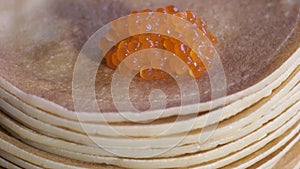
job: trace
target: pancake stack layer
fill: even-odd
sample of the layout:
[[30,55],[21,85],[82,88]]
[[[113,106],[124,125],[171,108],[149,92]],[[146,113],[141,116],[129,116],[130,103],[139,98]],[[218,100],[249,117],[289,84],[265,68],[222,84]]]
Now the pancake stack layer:
[[[129,0],[124,1],[94,0],[81,1],[73,0],[29,0],[21,3],[10,1],[0,0],[0,19],[4,21],[0,25],[0,166],[6,168],[259,168],[300,168],[300,30],[300,5],[298,0],[226,1],[192,0],[185,2],[178,0],[160,2],[152,0],[144,2]],[[121,17],[134,10],[163,7],[169,4],[174,4],[183,10],[191,9],[207,21],[211,31],[215,33],[219,41],[216,47],[221,59],[226,79],[226,96],[215,95],[208,74],[198,79],[200,103],[191,102],[181,106],[180,92],[174,79],[145,81],[136,76],[129,85],[132,104],[142,112],[117,112],[111,94],[111,82],[113,71],[103,65],[98,69],[95,85],[96,97],[101,113],[89,107],[85,110],[75,111],[72,83],[77,57],[84,44],[93,33],[113,19]],[[150,105],[148,98],[151,91],[158,88],[163,91],[166,96],[166,109],[148,109]],[[92,101],[82,97],[81,101],[82,105],[88,105]],[[154,102],[160,102],[160,98],[155,97]]]

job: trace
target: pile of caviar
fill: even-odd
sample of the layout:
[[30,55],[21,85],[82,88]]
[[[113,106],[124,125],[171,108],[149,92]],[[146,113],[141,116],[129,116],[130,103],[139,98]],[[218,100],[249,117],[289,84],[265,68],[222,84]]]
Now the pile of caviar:
[[[119,66],[120,72],[126,72],[125,69],[128,71],[138,70],[140,77],[146,80],[159,79],[167,78],[170,72],[180,76],[189,75],[195,78],[200,78],[209,66],[214,55],[212,48],[208,47],[201,50],[202,56],[202,61],[200,58],[191,48],[180,41],[174,38],[158,34],[147,33],[145,34],[141,34],[135,35],[121,41],[108,52],[105,56],[105,61],[107,66],[112,69],[117,69]],[[159,8],[155,11],[148,9],[140,12],[134,11],[130,14],[149,12],[158,12],[177,16],[188,21],[194,25],[209,39],[210,43],[209,45],[215,45],[217,42],[216,37],[212,33],[207,30],[207,26],[203,19],[197,18],[195,14],[191,11],[180,12],[175,6],[170,5],[165,8]],[[146,56],[142,58],[134,58],[126,59],[130,55],[141,50],[147,49],[154,48],[165,50],[171,52],[180,59],[173,59],[168,57],[164,58],[152,56]],[[125,59],[125,66],[121,67],[120,64]],[[183,61],[186,65],[179,64],[178,61]],[[164,70],[167,70],[167,74]]]

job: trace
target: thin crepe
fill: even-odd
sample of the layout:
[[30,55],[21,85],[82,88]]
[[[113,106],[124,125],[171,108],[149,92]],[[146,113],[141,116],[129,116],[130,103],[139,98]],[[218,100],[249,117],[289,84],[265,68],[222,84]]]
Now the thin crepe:
[[[102,146],[107,146],[113,149],[124,148],[125,153],[129,146],[132,154],[134,149],[138,150],[136,153],[141,153],[141,156],[146,155],[146,150],[140,151],[137,148],[148,147],[150,152],[154,152],[157,147],[157,151],[161,151],[158,147],[165,147],[170,144],[174,143],[174,139],[181,137],[185,137],[176,146],[187,145],[189,146],[179,148],[179,150],[187,152],[191,150],[196,151],[196,150],[201,151],[213,148],[220,144],[224,144],[244,136],[248,133],[254,131],[260,127],[265,123],[280,115],[284,110],[293,104],[298,102],[299,98],[299,83],[298,76],[291,76],[282,86],[274,91],[272,95],[266,98],[252,107],[242,112],[230,119],[221,122],[215,130],[213,135],[206,142],[195,148],[190,147],[189,144],[199,143],[199,134],[201,134],[201,129],[189,132],[188,135],[180,134],[155,138],[144,138],[139,139],[118,137],[113,137],[113,138],[101,136],[94,137],[94,138],[103,139]],[[6,107],[7,112],[11,117],[15,117],[20,122],[29,127],[42,133],[48,133],[57,137],[74,142],[90,145],[89,137],[85,137],[85,134],[80,134],[73,131],[66,130],[65,128],[58,128],[49,124],[33,119],[14,108],[8,108],[12,106],[1,100],[2,106]],[[23,111],[27,111],[24,105],[18,108]],[[163,155],[168,155],[178,148],[174,148],[173,150]],[[236,130],[240,134],[231,133],[232,130]],[[32,137],[34,136],[23,135],[23,137]],[[134,157],[139,157],[139,155],[134,155]],[[56,143],[60,145],[65,143]],[[102,150],[96,154],[103,152]],[[104,150],[104,154],[107,155],[107,154]],[[75,138],[81,138],[79,139],[73,139]],[[55,147],[55,145],[50,145]],[[122,145],[122,147],[118,146]]]
[[[72,74],[77,55],[84,43],[91,34],[110,20],[124,15],[134,9],[146,8],[144,4],[127,1],[88,1],[84,2],[65,0],[60,2],[54,1],[41,1],[34,3],[36,1],[27,1],[25,9],[20,10],[20,14],[27,17],[20,18],[16,13],[11,20],[13,29],[4,29],[1,36],[0,61],[0,76],[14,86],[31,95],[38,96],[30,103],[41,102],[45,104],[34,105],[47,110],[58,110],[52,107],[60,105],[68,110],[74,111],[72,97]],[[288,59],[291,54],[299,47],[299,24],[297,20],[299,9],[298,1],[271,0],[257,1],[221,1],[216,2],[206,1],[194,1],[187,2],[173,1],[171,2],[183,9],[193,9],[211,25],[210,29],[217,35],[219,42],[217,49],[221,57],[226,77],[228,94],[233,94],[254,85],[269,75]],[[168,100],[167,108],[180,106],[180,96],[178,99],[178,86],[170,80],[146,82],[136,78],[132,83],[131,98],[134,106],[143,111],[149,107],[148,94],[152,87],[160,88],[166,93]],[[96,93],[102,112],[107,113],[115,111],[109,90],[110,74],[114,72],[104,67],[99,69],[96,85]],[[200,93],[202,103],[210,100],[210,91],[208,74],[199,79]],[[161,2],[148,1],[147,6],[153,8],[166,5],[172,1]],[[113,10],[122,8],[120,13]],[[16,24],[14,19],[23,21]],[[34,8],[36,12],[27,12]],[[91,113],[96,110],[86,110]],[[13,8],[8,7],[8,11]],[[111,10],[111,14],[107,15]]]
[[[264,136],[265,138],[256,142],[248,147],[246,147],[234,154],[229,155],[225,158],[209,164],[205,163],[203,167],[222,166],[227,165],[251,154],[262,148],[264,151],[264,145],[268,145],[275,146],[271,152],[275,151],[282,146],[296,135],[298,134],[300,128],[299,123],[299,113],[295,113],[297,115],[277,130]],[[110,158],[104,158],[93,156],[86,155],[75,153],[69,153],[65,151],[61,150],[54,150],[53,152],[70,157],[86,161],[101,163],[101,161],[104,163],[117,163],[117,165],[125,166],[131,168],[143,168],[147,167],[148,168],[166,167],[183,166],[187,166],[186,163],[178,162],[184,159],[188,159],[189,163],[188,165],[192,165],[192,162],[198,158],[197,154],[182,156],[172,159],[154,159],[149,161],[147,160],[121,159],[107,160]],[[280,144],[270,142],[275,139],[279,141],[282,140]],[[46,147],[47,151],[51,149],[50,147]],[[160,160],[159,165],[156,163]],[[299,106],[294,107],[299,109]],[[12,147],[10,146],[5,148],[6,151],[8,147]],[[292,111],[295,108],[291,108]],[[0,140],[1,141],[3,144],[3,140]],[[254,132],[253,136],[256,134]],[[199,164],[198,162],[195,164]],[[101,160],[106,159],[103,161]]]

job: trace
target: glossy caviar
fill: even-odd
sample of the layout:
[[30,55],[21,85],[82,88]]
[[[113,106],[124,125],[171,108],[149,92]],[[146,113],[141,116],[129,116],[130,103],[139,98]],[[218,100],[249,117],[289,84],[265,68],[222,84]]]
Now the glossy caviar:
[[[175,73],[181,76],[190,74],[189,75],[195,78],[201,77],[206,70],[206,68],[210,66],[214,53],[212,48],[203,46],[201,59],[191,48],[180,41],[174,38],[158,34],[147,33],[145,34],[137,34],[121,41],[108,52],[105,56],[105,61],[107,66],[112,69],[116,69],[119,65],[119,69],[137,70],[140,72],[140,77],[146,80],[161,79],[168,77],[168,73]],[[165,8],[159,8],[155,11],[147,9],[140,12],[134,11],[130,13],[132,14],[146,12],[158,12],[177,16],[188,21],[199,28],[205,37],[206,36],[210,41],[210,45],[215,45],[217,41],[216,37],[210,32],[207,30],[207,26],[203,19],[197,18],[195,14],[191,11],[180,12],[175,6],[170,5]],[[141,50],[155,48],[169,51],[176,55],[180,60],[172,58],[156,57],[155,55],[145,56],[142,58],[131,58],[125,59],[130,55]],[[121,68],[119,64],[124,61],[126,67]],[[181,59],[187,66],[178,63]],[[167,70],[167,73],[162,70]],[[189,69],[185,68],[188,66]]]

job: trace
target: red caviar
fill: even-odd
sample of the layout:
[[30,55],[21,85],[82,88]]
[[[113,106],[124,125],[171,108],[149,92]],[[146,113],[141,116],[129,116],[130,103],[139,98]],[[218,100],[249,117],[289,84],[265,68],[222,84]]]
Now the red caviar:
[[[201,77],[206,70],[206,68],[210,63],[214,54],[209,47],[201,52],[206,55],[201,59],[207,58],[209,60],[201,60],[199,56],[188,46],[176,39],[164,35],[148,33],[146,34],[141,34],[135,35],[121,41],[106,54],[105,58],[107,66],[112,69],[116,69],[123,60],[128,56],[136,52],[144,49],[155,48],[161,49],[169,51],[173,53],[178,57],[188,66],[189,70],[184,67],[180,67],[176,59],[159,59],[155,59],[155,56],[149,56],[142,59],[140,58],[134,58],[128,59],[125,63],[126,67],[130,70],[140,70],[140,77],[146,80],[158,79],[167,78],[167,73],[159,69],[154,69],[159,66],[163,69],[167,69],[172,72],[176,73],[178,75],[189,75],[195,78]],[[207,30],[207,26],[203,19],[197,18],[195,14],[190,10],[183,12],[179,12],[178,8],[174,6],[170,5],[165,8],[158,8],[156,12],[175,15],[188,21],[197,26],[202,32],[210,41],[211,44],[215,45],[217,41],[216,37],[212,33]],[[132,14],[146,12],[153,12],[150,9],[146,9],[140,12],[134,11],[130,13]]]

